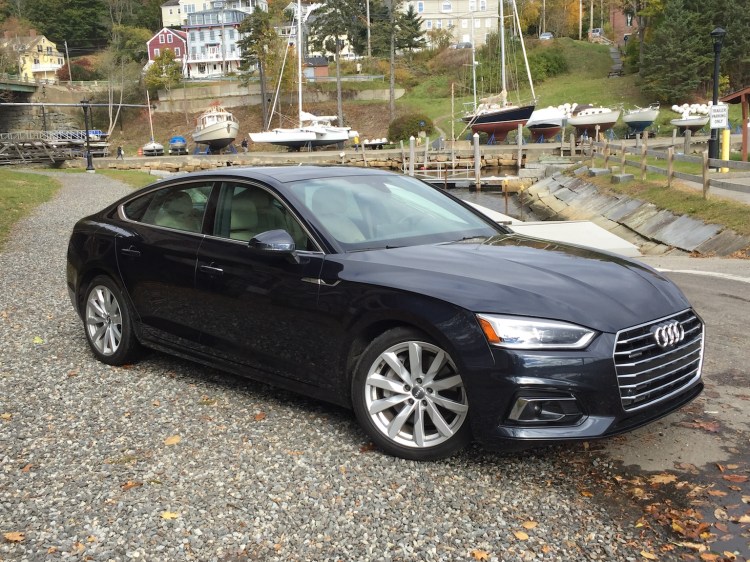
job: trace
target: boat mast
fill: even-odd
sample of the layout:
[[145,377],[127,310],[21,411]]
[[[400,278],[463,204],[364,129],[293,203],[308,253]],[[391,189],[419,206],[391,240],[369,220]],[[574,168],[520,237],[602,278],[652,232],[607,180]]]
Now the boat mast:
[[147,88],[146,92],[147,98],[148,115],[149,119],[150,130],[151,136],[150,138],[151,142],[154,142],[154,135],[153,130],[152,117],[150,99],[149,93]]
[[297,62],[298,84],[298,109],[299,127],[302,128],[302,51],[302,7],[301,0],[298,0],[297,5]]
[[501,90],[500,94],[503,108],[507,102],[507,87],[506,74],[505,59],[506,61],[505,44],[504,17],[504,0],[499,0],[499,28],[500,36],[501,58]]
[[536,98],[527,55],[519,18],[516,2],[513,0],[513,10],[516,28],[518,30],[525,66],[533,100],[536,102]]

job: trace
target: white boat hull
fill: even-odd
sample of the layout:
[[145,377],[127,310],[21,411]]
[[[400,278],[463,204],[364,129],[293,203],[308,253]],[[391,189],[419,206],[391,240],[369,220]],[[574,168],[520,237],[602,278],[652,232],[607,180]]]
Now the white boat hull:
[[684,130],[688,129],[692,132],[697,131],[704,127],[709,121],[709,116],[696,116],[685,118],[673,119],[669,122],[674,126]]
[[619,118],[621,112],[618,110],[616,111],[605,111],[594,113],[588,113],[581,115],[574,115],[568,119],[568,124],[574,127],[580,135],[586,133],[589,137],[594,134],[598,125],[600,133],[613,127]]
[[210,149],[220,149],[224,148],[233,142],[239,134],[239,124],[235,121],[226,121],[212,124],[196,130],[193,133],[193,139],[196,143],[209,145]]
[[637,110],[633,110],[626,112],[623,116],[623,122],[629,126],[629,128],[638,132],[642,132],[646,128],[650,126],[657,118],[659,114],[659,109],[641,109]]
[[356,131],[352,131],[347,127],[341,127],[317,125],[312,125],[307,127],[293,128],[278,128],[266,132],[250,133],[250,139],[257,143],[265,143],[292,148],[311,148],[342,143],[358,135]]

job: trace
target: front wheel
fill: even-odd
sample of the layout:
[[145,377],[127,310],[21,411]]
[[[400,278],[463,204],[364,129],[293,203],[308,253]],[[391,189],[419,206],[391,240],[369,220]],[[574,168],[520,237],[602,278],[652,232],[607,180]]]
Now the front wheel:
[[352,384],[353,407],[359,422],[378,446],[388,453],[406,459],[424,461],[445,458],[462,449],[471,439],[468,417],[469,407],[467,395],[462,378],[449,354],[416,330],[397,328],[382,334],[369,345],[358,362]]
[[84,317],[84,324],[85,332],[89,345],[97,359],[109,365],[123,365],[135,359],[140,347],[134,332],[132,315],[119,288],[108,276],[98,276],[89,284],[86,294]]

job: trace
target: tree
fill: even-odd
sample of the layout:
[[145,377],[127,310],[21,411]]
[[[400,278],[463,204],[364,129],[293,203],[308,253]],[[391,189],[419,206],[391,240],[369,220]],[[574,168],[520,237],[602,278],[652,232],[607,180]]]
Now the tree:
[[440,51],[449,47],[453,40],[453,36],[450,30],[443,28],[438,29],[433,29],[426,32],[427,42],[430,46],[431,49]]
[[704,70],[709,63],[705,38],[698,34],[685,31],[700,28],[698,15],[686,9],[684,0],[667,0],[664,7],[663,22],[652,30],[650,39],[642,48],[642,60],[640,73],[643,92],[662,102],[671,103],[682,103],[694,95],[704,75]]
[[343,39],[347,39],[351,44],[357,29],[357,0],[329,0],[315,11],[315,18],[310,25],[310,34],[313,39],[312,43],[319,50],[326,50],[335,52],[338,121],[340,125],[344,125],[343,117],[342,94],[340,63],[340,55]]
[[269,121],[267,98],[268,91],[267,86],[267,71],[273,58],[280,48],[280,39],[275,30],[271,13],[257,9],[240,23],[239,31],[242,37],[237,43],[241,51],[240,71],[249,72],[257,66],[260,81],[262,114],[264,128],[268,125]]
[[39,32],[55,43],[61,44],[65,41],[72,44],[89,47],[102,46],[107,43],[107,35],[104,23],[107,19],[106,8],[102,2],[87,0],[26,0],[25,16]]
[[398,15],[396,23],[396,47],[401,50],[411,51],[423,47],[425,43],[424,36],[424,31],[422,31],[422,20],[416,12],[413,5],[409,4],[406,12]]
[[146,72],[144,79],[145,84],[149,91],[154,92],[159,89],[163,89],[168,92],[176,85],[182,81],[182,66],[180,62],[176,60],[174,52],[169,48],[157,56]]
[[154,36],[150,30],[143,28],[120,25],[113,26],[111,45],[121,58],[143,64],[148,60],[148,53],[147,42]]

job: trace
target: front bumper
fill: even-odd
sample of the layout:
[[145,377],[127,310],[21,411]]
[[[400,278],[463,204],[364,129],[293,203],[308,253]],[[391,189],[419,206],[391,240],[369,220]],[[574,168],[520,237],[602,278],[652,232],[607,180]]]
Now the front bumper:
[[579,440],[611,436],[632,430],[665,416],[688,403],[700,394],[703,388],[700,372],[669,397],[633,411],[625,411],[612,354],[616,336],[602,333],[589,348],[581,351],[523,352],[493,349],[495,367],[489,371],[470,374],[470,396],[472,428],[475,438],[487,448],[501,448],[508,445],[508,441],[528,441],[535,444],[565,440]]

